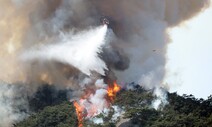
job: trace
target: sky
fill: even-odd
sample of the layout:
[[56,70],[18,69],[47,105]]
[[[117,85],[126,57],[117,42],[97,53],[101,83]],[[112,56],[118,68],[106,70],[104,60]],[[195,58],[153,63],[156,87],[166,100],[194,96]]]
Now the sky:
[[165,83],[171,84],[170,92],[176,92],[181,95],[184,94],[193,94],[195,97],[207,99],[208,95],[212,95],[212,5],[211,7],[199,14],[199,15],[177,27],[173,28],[169,30],[169,34],[171,39],[171,42],[168,47],[167,55],[168,61],[166,66],[167,70],[167,74],[165,79]]

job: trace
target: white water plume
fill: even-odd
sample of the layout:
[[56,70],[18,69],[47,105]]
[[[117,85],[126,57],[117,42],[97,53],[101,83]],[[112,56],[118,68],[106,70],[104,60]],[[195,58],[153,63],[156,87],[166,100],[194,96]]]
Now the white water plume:
[[95,71],[101,75],[105,75],[103,71],[107,69],[106,65],[103,60],[99,58],[99,53],[101,53],[101,48],[105,43],[105,37],[107,30],[107,26],[105,25],[86,31],[80,32],[74,35],[71,33],[67,34],[63,34],[61,42],[58,42],[54,44],[45,45],[35,49],[25,52],[23,56],[22,55],[22,59],[26,61],[35,60],[35,59],[44,61],[47,60],[53,60],[66,64],[68,64],[78,69],[82,72],[87,75],[91,75],[91,71]]

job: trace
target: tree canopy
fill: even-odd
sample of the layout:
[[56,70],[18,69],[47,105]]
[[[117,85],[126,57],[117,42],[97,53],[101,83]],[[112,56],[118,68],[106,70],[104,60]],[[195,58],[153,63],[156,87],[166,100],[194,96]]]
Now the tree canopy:
[[[131,126],[158,127],[212,127],[212,96],[209,96],[207,100],[202,99],[198,99],[191,95],[186,95],[180,96],[176,93],[167,93],[167,99],[168,103],[163,107],[157,110],[151,107],[152,102],[155,98],[151,91],[147,91],[141,88],[134,90],[123,90],[119,92],[113,104],[123,109],[124,113],[121,118],[129,120],[125,123],[121,123],[120,127],[128,124]],[[75,110],[72,103],[67,101],[64,101],[59,104],[54,105],[50,106],[47,106],[35,113],[31,114],[31,116],[20,122],[15,125],[17,127],[76,127],[78,122],[76,115]],[[115,127],[120,120],[120,118],[114,121],[112,119],[114,111],[111,107],[109,114],[106,116],[103,114],[98,115],[97,118],[102,118],[104,122],[101,124],[95,124],[89,120],[84,120],[83,126],[88,127]]]

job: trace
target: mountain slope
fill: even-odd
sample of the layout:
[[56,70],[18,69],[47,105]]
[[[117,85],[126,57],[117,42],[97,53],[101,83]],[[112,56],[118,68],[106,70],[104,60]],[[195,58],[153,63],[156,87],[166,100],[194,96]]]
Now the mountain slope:
[[[209,96],[207,100],[197,99],[191,95],[186,95],[180,96],[175,93],[167,93],[167,98],[168,104],[156,110],[152,107],[151,102],[155,99],[151,91],[147,91],[141,88],[134,90],[123,90],[119,93],[114,101],[113,105],[117,106],[125,112],[118,114],[120,115],[122,114],[122,120],[125,119],[125,123],[119,123],[120,127],[132,126],[157,127],[203,127],[208,127],[212,126],[212,96]],[[58,105],[52,106],[48,106],[41,110],[35,114],[33,114],[22,122],[16,124],[17,127],[77,127],[77,119],[73,105],[71,102],[65,102]],[[113,106],[106,115],[102,113],[95,118],[103,120],[103,124],[94,124],[94,122],[90,120],[84,120],[83,126],[88,127],[86,126],[95,127],[115,127],[120,120],[120,117],[114,120],[114,117],[117,112]]]

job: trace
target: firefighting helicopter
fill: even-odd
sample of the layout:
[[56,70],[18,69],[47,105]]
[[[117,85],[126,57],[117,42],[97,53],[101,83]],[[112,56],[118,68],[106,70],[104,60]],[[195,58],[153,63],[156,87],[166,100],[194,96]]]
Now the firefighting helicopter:
[[104,16],[100,18],[100,21],[102,25],[109,25],[110,24],[109,20],[105,17]]

